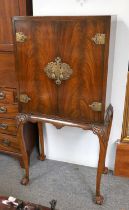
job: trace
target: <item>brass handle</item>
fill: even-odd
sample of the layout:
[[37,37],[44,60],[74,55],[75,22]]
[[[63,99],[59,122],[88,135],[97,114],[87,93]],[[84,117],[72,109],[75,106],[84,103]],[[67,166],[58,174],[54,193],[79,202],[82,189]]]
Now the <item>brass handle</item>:
[[2,145],[6,146],[10,146],[11,142],[7,139],[3,140],[2,141]]
[[0,109],[0,113],[6,113],[7,112],[7,108],[3,106],[1,106]]
[[98,102],[94,102],[88,106],[94,111],[99,112],[103,111],[102,110],[102,103]]
[[2,123],[0,125],[0,129],[6,130],[8,128],[8,124]]
[[0,100],[3,100],[5,98],[5,94],[2,90],[0,93]]
[[27,94],[20,94],[19,101],[23,103],[27,103],[31,100],[30,96],[29,98]]

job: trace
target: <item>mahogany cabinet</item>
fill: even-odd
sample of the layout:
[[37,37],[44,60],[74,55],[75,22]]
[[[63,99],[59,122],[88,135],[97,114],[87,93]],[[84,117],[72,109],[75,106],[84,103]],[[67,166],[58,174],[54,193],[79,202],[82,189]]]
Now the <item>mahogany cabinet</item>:
[[[16,16],[25,15],[32,15],[32,1],[30,0],[0,0],[0,152],[4,152],[4,153],[12,155],[20,159],[21,163],[23,162],[22,159],[23,154],[22,153],[20,142],[17,137],[17,131],[18,127],[15,119],[17,114],[18,114],[17,91],[17,83],[15,67],[14,45],[12,29],[12,17],[18,15]],[[32,145],[28,145],[28,148],[32,147]]]
[[[24,125],[28,122],[37,122],[41,123],[39,127],[40,134],[40,139],[43,139],[41,130],[42,124],[46,122],[54,124],[57,128],[61,128],[64,126],[73,126],[93,131],[99,138],[100,146],[100,153],[98,167],[96,187],[96,203],[102,204],[103,198],[100,193],[100,187],[101,175],[105,171],[105,159],[108,142],[112,120],[113,113],[113,109],[110,104],[105,115],[106,104],[105,103],[107,82],[109,47],[111,20],[110,16],[83,16],[81,17],[14,17],[13,22],[15,46],[16,66],[17,75],[19,87],[18,90],[18,97],[20,114],[18,116],[19,127],[18,134],[23,146],[23,150],[25,155],[24,161],[26,172],[24,179],[22,180],[22,184],[27,184],[29,180],[29,172],[28,159],[26,153],[26,149],[24,146]],[[43,141],[41,143],[42,159],[45,159]]]
[[[14,25],[17,38],[16,49],[16,63],[18,76],[20,96],[21,103],[19,105],[20,111],[27,113],[36,113],[57,116],[63,119],[69,119],[74,121],[95,122],[104,122],[105,103],[108,59],[110,24],[110,17],[65,17],[43,17],[41,18],[29,17],[14,18]],[[56,66],[66,70],[66,72],[59,73],[59,78],[55,69]],[[19,37],[21,32],[26,39],[22,42]],[[28,96],[28,103],[23,100]]]

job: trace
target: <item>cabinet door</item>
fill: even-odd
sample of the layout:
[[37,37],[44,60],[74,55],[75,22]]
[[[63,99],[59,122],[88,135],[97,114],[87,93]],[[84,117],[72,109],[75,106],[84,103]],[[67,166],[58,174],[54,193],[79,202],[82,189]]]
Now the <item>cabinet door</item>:
[[5,48],[12,49],[13,38],[12,33],[12,24],[11,17],[16,16],[20,15],[19,14],[19,0],[0,0],[0,50],[4,48],[5,50]]
[[[17,67],[19,84],[19,94],[27,94],[30,99],[27,103],[20,103],[21,112],[31,112],[58,116],[64,119],[69,119],[75,121],[102,122],[103,120],[105,105],[106,83],[107,73],[108,51],[109,41],[110,21],[110,17],[100,16],[96,17],[46,17],[14,18],[14,32],[23,32],[27,39],[23,42],[16,42],[16,55],[17,59],[16,63]],[[62,62],[68,64],[72,70],[72,73],[67,80],[63,80],[61,84],[57,85],[54,79],[49,78],[46,74],[44,70],[48,63],[55,62],[56,57],[60,57]],[[98,112],[93,111],[90,106],[94,102],[98,102],[102,103],[102,111]],[[100,44],[96,43],[96,34],[101,34],[105,36],[105,42]]]

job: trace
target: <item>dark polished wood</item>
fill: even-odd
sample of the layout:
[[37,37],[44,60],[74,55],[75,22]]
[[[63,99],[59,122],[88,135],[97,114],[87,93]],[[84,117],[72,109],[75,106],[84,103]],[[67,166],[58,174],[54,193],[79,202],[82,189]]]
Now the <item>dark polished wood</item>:
[[44,141],[43,130],[43,126],[42,122],[38,121],[38,125],[39,137],[39,145],[40,143],[39,150],[39,158],[38,156],[39,160],[43,160],[41,161],[45,160],[46,157],[44,151]]
[[[12,28],[11,21],[11,17],[13,17],[15,15],[19,16],[19,4],[18,0],[10,0],[12,1],[6,0],[1,0],[0,3],[0,22],[4,24],[3,25],[1,32],[0,30],[0,44],[11,44],[13,43]],[[10,52],[10,49],[9,50]]]
[[0,21],[1,25],[0,36],[0,51],[13,51],[13,39],[12,28],[11,19],[13,16],[26,15],[32,15],[32,1],[30,0],[1,0],[0,3]]
[[15,88],[17,87],[16,76],[15,71],[15,67],[14,54],[11,52],[0,52],[0,88],[4,87]]
[[[17,80],[15,68],[14,44],[12,29],[12,17],[14,16],[25,15],[32,15],[32,0],[1,0],[0,3],[0,152],[11,155],[19,159],[22,166],[24,166],[23,161],[23,156],[19,141],[18,142],[17,131],[18,127],[15,118],[18,112],[17,89]],[[31,130],[28,128],[28,132],[26,129],[26,135],[28,136],[26,144],[27,146],[28,155],[30,155],[33,146],[36,138],[31,138],[28,133]],[[37,129],[32,126],[32,128],[37,134]],[[28,126],[25,126],[25,130]],[[30,143],[27,142],[29,141]]]
[[[91,130],[95,134],[98,136],[100,145],[100,150],[98,166],[96,181],[96,203],[100,205],[103,203],[103,196],[101,196],[100,189],[101,177],[103,173],[104,171],[105,173],[105,160],[108,143],[110,133],[111,125],[112,125],[113,109],[111,105],[110,105],[107,110],[107,113],[104,122],[104,124],[87,124],[75,123],[68,121],[64,121],[61,119],[53,119],[55,118],[49,119],[49,117],[41,115],[40,116],[36,115],[28,114],[19,114],[17,117],[18,122],[19,126],[18,132],[18,136],[20,140],[21,143],[22,141],[22,148],[24,156],[24,163],[26,171],[25,175],[22,180],[21,182],[23,185],[27,185],[29,181],[29,161],[26,150],[25,141],[23,133],[24,128],[24,124],[26,124],[26,122],[31,122],[35,123],[37,122],[41,124],[41,122],[45,123],[48,122],[52,124],[56,127],[60,127],[67,126],[78,127],[87,130]],[[43,153],[43,158],[44,156],[44,147],[41,147],[41,156]],[[106,171],[107,173],[107,168]]]
[[[100,150],[96,182],[96,204],[103,204],[103,197],[100,192],[101,174],[108,171],[105,167],[105,160],[113,114],[113,109],[110,104],[105,115],[105,104],[107,77],[108,65],[110,26],[111,16],[88,16],[86,17],[14,17],[13,20],[15,47],[16,65],[17,74],[19,86],[18,93],[19,109],[21,113],[17,116],[18,126],[18,136],[24,156],[25,175],[21,182],[24,185],[28,184],[29,180],[29,160],[26,149],[24,130],[24,126],[27,122],[38,123],[40,142],[40,159],[44,160],[44,142],[42,130],[42,123],[52,123],[57,129],[67,126],[78,127],[86,130],[90,130],[99,137]],[[57,57],[60,57],[63,64],[69,70],[68,64],[72,70],[72,74],[67,79],[62,80],[61,84],[57,85],[53,79],[46,75],[44,69],[48,64],[52,66],[55,64],[49,62],[54,62]],[[102,110],[98,111],[94,111],[91,107],[92,102],[97,102],[102,103]],[[97,34],[104,36],[106,37],[103,43],[102,39],[96,42],[95,38]],[[16,34],[20,33],[24,34],[25,40],[16,39]],[[63,68],[61,62],[59,67],[55,70],[59,71]]]
[[[110,22],[110,17],[103,16],[101,17],[41,17],[43,18],[38,17],[34,18],[30,17],[15,17],[14,22],[15,32],[22,31],[28,37],[25,43],[16,43],[16,67],[18,74],[20,89],[20,93],[26,93],[31,100],[26,104],[20,102],[20,111],[23,112],[40,113],[62,117],[63,119],[80,120],[92,122],[104,122],[105,101],[106,89],[108,52],[109,44]],[[62,61],[70,65],[73,70],[73,74],[67,81],[63,81],[60,86],[55,85],[54,81],[48,78],[44,72],[44,68],[49,62],[53,61],[57,56],[61,57]],[[97,32],[106,34],[106,43],[103,45],[97,45],[91,40]],[[94,112],[89,106],[93,101],[102,102],[102,112]],[[47,33],[47,41],[46,38],[46,31]]]

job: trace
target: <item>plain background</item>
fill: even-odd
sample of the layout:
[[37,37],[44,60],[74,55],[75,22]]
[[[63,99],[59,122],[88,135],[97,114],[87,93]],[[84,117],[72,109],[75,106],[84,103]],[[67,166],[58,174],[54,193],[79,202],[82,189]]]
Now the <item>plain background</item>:
[[[111,102],[114,108],[114,113],[113,124],[110,137],[108,149],[107,153],[106,164],[110,169],[114,168],[115,155],[116,145],[116,141],[120,138],[121,134],[124,104],[125,92],[127,76],[129,55],[129,1],[127,0],[79,0],[33,0],[33,10],[35,16],[42,16],[46,15],[53,16],[57,15],[61,16],[74,15],[117,15],[117,25],[116,32],[114,53],[111,51],[110,58],[114,56],[113,69],[113,75],[112,84],[109,85],[109,89],[111,89]],[[93,167],[97,166],[99,150],[99,145],[98,138],[93,134],[89,131],[84,131],[77,128],[73,128],[65,127],[60,130],[57,129],[51,125],[47,124],[44,128],[45,142],[45,151],[47,158],[62,161],[75,163]]]

